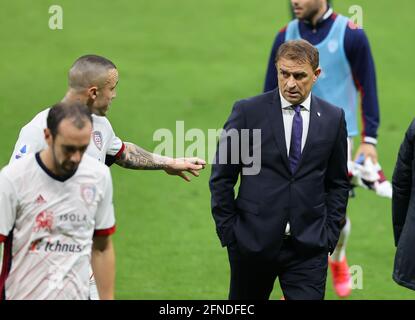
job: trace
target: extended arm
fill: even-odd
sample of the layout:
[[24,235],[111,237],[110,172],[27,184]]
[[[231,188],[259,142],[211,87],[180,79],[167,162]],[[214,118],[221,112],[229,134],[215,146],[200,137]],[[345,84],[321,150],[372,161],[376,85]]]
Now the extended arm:
[[122,167],[130,169],[143,170],[162,170],[171,175],[178,175],[187,181],[191,180],[183,173],[187,171],[195,176],[199,176],[199,171],[204,168],[205,164],[206,164],[204,160],[197,158],[184,158],[176,159],[155,154],[145,150],[142,148],[132,143],[125,142],[125,149],[118,159],[116,159],[115,163]]

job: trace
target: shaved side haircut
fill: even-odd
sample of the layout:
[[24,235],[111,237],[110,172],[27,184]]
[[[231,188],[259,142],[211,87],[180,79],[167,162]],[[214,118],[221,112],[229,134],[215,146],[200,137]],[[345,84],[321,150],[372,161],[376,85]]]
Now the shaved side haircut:
[[107,79],[109,70],[117,69],[113,62],[101,56],[95,55],[86,55],[77,59],[72,66],[69,72],[68,77],[68,83],[70,88],[78,92],[86,89],[92,86],[96,86],[100,88],[104,86]]

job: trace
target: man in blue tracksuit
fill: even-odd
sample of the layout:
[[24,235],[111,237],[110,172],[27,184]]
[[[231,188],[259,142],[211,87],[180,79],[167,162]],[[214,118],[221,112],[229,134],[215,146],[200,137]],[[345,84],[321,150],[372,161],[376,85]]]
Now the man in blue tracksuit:
[[[342,15],[334,13],[327,0],[291,0],[292,9],[297,19],[293,20],[277,34],[272,49],[267,69],[264,92],[275,89],[277,85],[277,72],[274,61],[278,49],[285,41],[297,39],[305,39],[315,46],[319,50],[322,73],[311,93],[345,110],[349,142],[349,163],[353,163],[351,154],[353,137],[359,134],[357,116],[358,97],[360,92],[362,125],[361,133],[361,142],[357,150],[356,154],[372,159],[373,163],[377,164],[377,153],[376,149],[379,120],[379,110],[376,85],[375,67],[368,40],[364,30]],[[351,282],[345,252],[346,245],[350,230],[350,220],[347,218],[337,247],[330,260],[335,290],[339,297],[347,297],[351,292]],[[384,179],[383,172],[380,178]]]

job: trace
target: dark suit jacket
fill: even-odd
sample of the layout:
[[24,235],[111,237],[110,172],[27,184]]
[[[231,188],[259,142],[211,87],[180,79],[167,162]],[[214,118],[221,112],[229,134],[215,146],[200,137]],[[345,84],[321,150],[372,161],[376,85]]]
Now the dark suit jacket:
[[415,244],[415,192],[414,188],[415,170],[415,118],[411,124],[406,133],[400,148],[392,180],[393,189],[392,210],[392,216],[394,236],[397,248],[394,265],[393,278],[397,283],[410,289],[415,290],[415,258],[413,253],[413,249]]
[[[210,182],[212,214],[216,223],[217,232],[223,246],[236,242],[241,253],[263,257],[271,257],[277,255],[282,242],[287,221],[290,222],[292,239],[298,249],[309,252],[327,249],[330,253],[335,249],[344,222],[349,190],[347,163],[347,136],[344,111],[314,96],[311,99],[309,130],[298,169],[294,174],[290,172],[286,146],[281,106],[279,93],[277,89],[255,97],[236,102],[229,118],[224,126],[225,130],[235,129],[240,132],[244,129],[250,129],[250,137],[253,129],[261,129],[261,143],[260,147],[261,167],[258,175],[242,175],[242,169],[250,166],[242,154],[239,162],[234,164],[230,162],[231,139],[223,135],[220,140],[212,170]],[[223,146],[227,146],[228,164],[219,164],[219,151]],[[235,200],[234,187],[240,176],[239,194]],[[254,144],[250,138],[249,149],[251,154],[260,146]]]

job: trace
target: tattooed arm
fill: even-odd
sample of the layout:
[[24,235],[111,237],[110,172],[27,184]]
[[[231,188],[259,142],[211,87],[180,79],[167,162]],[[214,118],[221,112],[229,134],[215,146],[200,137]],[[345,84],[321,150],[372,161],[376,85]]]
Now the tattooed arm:
[[191,181],[184,173],[184,171],[189,172],[195,176],[199,176],[199,171],[205,167],[205,161],[198,158],[189,158],[175,159],[151,153],[132,143],[125,142],[125,149],[118,159],[115,161],[119,166],[130,169],[143,170],[158,170],[163,169],[170,175],[178,175],[187,181]]
[[154,170],[163,169],[167,168],[167,162],[169,158],[154,154],[153,154],[134,144],[133,143],[125,142],[125,148],[123,152],[119,158],[114,162],[122,167],[130,169],[135,169]]

